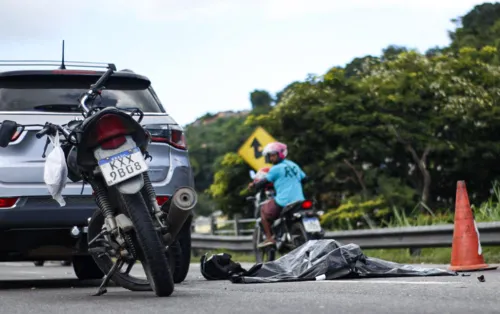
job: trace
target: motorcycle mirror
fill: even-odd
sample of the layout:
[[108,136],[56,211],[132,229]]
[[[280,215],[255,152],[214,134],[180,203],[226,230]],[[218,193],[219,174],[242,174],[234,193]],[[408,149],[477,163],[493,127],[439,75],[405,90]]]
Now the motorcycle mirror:
[[253,179],[255,178],[256,174],[257,173],[253,170],[250,170],[249,175],[250,173],[250,178]]
[[0,147],[7,147],[11,141],[12,141],[16,140],[18,136],[24,129],[24,127],[19,125],[14,121],[8,120],[4,120],[0,126]]

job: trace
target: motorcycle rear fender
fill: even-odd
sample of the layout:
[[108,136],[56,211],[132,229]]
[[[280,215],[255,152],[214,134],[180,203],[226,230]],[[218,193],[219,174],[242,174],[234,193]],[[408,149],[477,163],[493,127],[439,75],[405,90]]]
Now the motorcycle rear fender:
[[95,160],[92,155],[92,152],[98,147],[96,131],[96,125],[99,121],[101,117],[107,114],[112,114],[120,118],[127,128],[127,135],[131,136],[135,143],[143,152],[147,149],[150,139],[147,132],[143,128],[135,119],[128,114],[114,107],[106,107],[88,118],[79,126],[75,130],[78,142],[77,149],[78,147],[77,162],[78,166],[84,170],[89,171],[95,167]]
[[[115,185],[119,192],[123,194],[134,194],[139,192],[143,188],[144,184],[144,179],[142,173],[138,175]],[[134,141],[131,136],[125,136],[126,142],[118,148],[114,149],[110,149],[104,150],[99,147],[94,150],[94,156],[96,159],[96,161],[119,153],[132,148],[136,147],[136,143]],[[95,168],[100,172],[99,167]]]

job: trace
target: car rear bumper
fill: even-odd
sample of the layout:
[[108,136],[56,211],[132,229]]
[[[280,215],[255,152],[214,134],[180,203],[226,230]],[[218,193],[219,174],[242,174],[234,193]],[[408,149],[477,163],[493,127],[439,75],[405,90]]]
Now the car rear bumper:
[[0,230],[16,229],[63,228],[69,228],[75,226],[83,227],[87,225],[87,219],[91,217],[97,206],[92,195],[80,196],[65,196],[66,206],[60,207],[58,203],[50,197],[45,196],[35,197],[21,197],[14,208],[0,209]]
[[86,233],[81,233],[77,238],[70,234],[71,228],[49,228],[41,229],[12,229],[4,231],[0,231],[0,262],[7,261],[45,260],[69,260],[72,256],[79,255],[88,255]]

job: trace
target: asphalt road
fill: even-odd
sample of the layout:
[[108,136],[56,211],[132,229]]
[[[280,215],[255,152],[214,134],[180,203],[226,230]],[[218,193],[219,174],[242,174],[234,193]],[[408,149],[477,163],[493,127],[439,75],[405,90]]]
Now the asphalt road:
[[[108,288],[108,293],[98,297],[91,296],[97,289],[99,282],[79,282],[74,275],[72,267],[65,267],[58,264],[47,264],[43,267],[36,267],[31,263],[0,263],[0,313],[20,313],[80,313],[138,313],[142,314],[151,313],[304,313],[420,313],[500,313],[500,304],[498,294],[500,287],[500,270],[467,273],[469,276],[442,277],[420,277],[381,279],[346,280],[287,283],[257,284],[233,284],[228,281],[206,281],[199,272],[199,265],[192,264],[187,280],[176,286],[173,294],[166,298],[158,298],[151,292],[133,292],[117,287]],[[477,277],[484,274],[485,282],[480,282]],[[139,264],[135,272],[144,274]],[[251,267],[249,263],[242,267]]]

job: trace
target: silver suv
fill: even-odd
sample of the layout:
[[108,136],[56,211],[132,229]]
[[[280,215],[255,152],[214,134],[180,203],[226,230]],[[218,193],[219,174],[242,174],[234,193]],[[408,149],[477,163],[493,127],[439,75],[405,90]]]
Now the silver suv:
[[[44,156],[50,152],[51,144],[44,155],[46,141],[35,138],[35,134],[41,128],[27,128],[21,132],[16,133],[7,147],[0,149],[0,261],[36,261],[39,265],[45,260],[71,260],[76,274],[81,279],[96,279],[104,277],[87,252],[86,229],[87,221],[96,207],[91,187],[80,182],[69,181],[63,193],[67,206],[62,207],[50,196],[43,180],[44,166]],[[169,198],[175,189],[182,186],[195,187],[183,130],[165,110],[147,78],[128,70],[123,70],[114,73],[120,83],[109,86],[102,92],[99,106],[138,107],[144,112],[143,124],[153,136],[148,150],[151,156],[149,175],[156,191],[159,205],[168,206]],[[20,124],[43,124],[47,121],[56,124],[64,124],[79,117],[77,98],[102,75],[103,71],[83,70],[70,70],[63,66],[57,69],[58,62],[39,62],[31,67],[52,66],[53,69],[35,69],[0,72],[0,123],[4,120],[13,120]],[[191,247],[191,217],[180,234],[179,239],[183,257],[188,262],[179,264],[182,269],[176,269],[174,281],[183,281],[188,271]],[[66,66],[85,67],[105,67],[106,65],[72,62],[66,62]],[[0,66],[13,65],[30,66],[29,62],[0,61]]]

